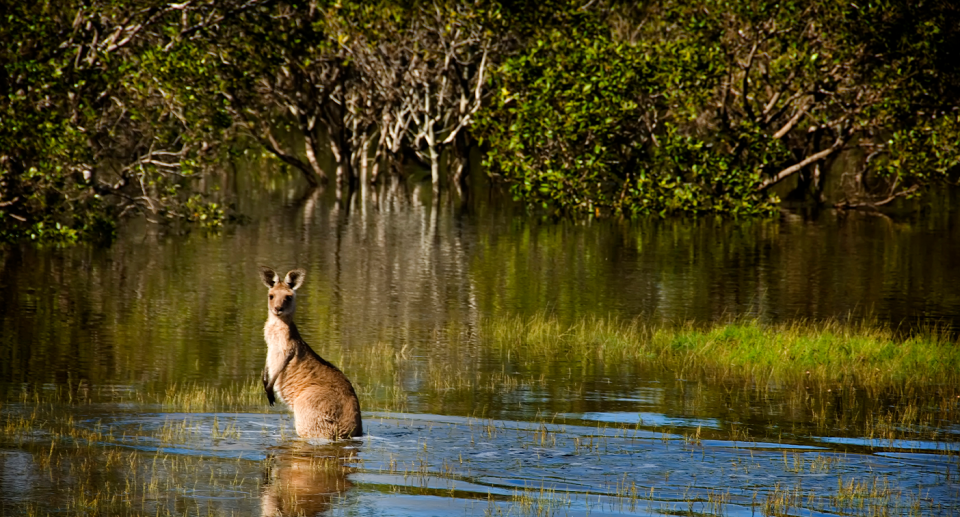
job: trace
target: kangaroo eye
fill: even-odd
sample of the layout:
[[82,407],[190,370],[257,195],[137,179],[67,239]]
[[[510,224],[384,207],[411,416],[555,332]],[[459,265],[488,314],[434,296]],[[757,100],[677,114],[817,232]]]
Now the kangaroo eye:
[[286,296],[285,299],[285,303],[287,303],[291,301],[292,297],[290,296]]
[[270,294],[269,297],[270,300],[273,300],[274,299],[274,295],[272,294]]

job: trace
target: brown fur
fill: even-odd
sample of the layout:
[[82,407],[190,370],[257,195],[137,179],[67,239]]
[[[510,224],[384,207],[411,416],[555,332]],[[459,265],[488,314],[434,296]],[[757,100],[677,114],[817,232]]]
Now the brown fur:
[[362,435],[362,425],[358,398],[349,380],[338,368],[323,359],[303,341],[293,320],[295,309],[295,290],[302,284],[305,273],[301,268],[289,272],[283,282],[271,268],[260,267],[261,279],[268,288],[268,318],[264,327],[264,335],[268,350],[263,376],[264,389],[272,406],[276,395],[293,410],[297,434],[303,438],[321,438],[333,440]]

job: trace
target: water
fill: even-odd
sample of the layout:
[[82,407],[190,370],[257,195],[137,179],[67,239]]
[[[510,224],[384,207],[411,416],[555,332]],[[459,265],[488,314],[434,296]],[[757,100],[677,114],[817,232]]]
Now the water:
[[[78,419],[76,426],[113,437],[98,444],[115,448],[122,459],[111,465],[102,459],[95,476],[102,485],[127,486],[128,506],[147,515],[180,507],[182,513],[250,515],[258,512],[314,515],[329,510],[337,513],[391,515],[517,514],[630,515],[706,514],[753,515],[765,506],[772,512],[869,515],[913,511],[949,515],[957,513],[956,446],[950,446],[954,455],[887,446],[888,453],[841,452],[826,446],[806,446],[758,441],[700,440],[680,433],[629,426],[617,427],[479,419],[439,415],[368,412],[365,416],[368,434],[360,440],[335,444],[304,443],[289,439],[293,421],[284,414],[112,413]],[[58,470],[74,472],[80,458],[69,458],[57,467],[37,468],[31,455],[6,448],[0,458],[3,469],[4,503],[8,511],[20,503],[44,501],[66,508],[72,503],[58,488],[63,479],[49,473]],[[837,487],[863,483],[867,488],[862,494],[844,497]],[[157,438],[165,427],[185,430],[177,436]],[[212,438],[212,428],[227,430],[222,437]]]
[[[861,214],[784,215],[772,220],[588,221],[568,224],[535,220],[516,207],[490,202],[481,190],[466,204],[451,196],[436,200],[423,186],[366,188],[347,203],[335,203],[333,191],[307,195],[293,183],[252,179],[224,188],[257,192],[260,200],[239,196],[249,222],[212,234],[133,226],[109,249],[10,249],[0,256],[0,387],[7,419],[36,415],[37,400],[59,392],[25,433],[8,432],[0,446],[0,513],[58,509],[84,514],[77,494],[115,494],[121,513],[236,513],[433,515],[494,514],[812,514],[960,514],[960,422],[891,420],[902,401],[851,389],[735,386],[636,364],[506,355],[483,339],[482,325],[492,317],[548,313],[568,322],[589,314],[656,321],[720,321],[743,314],[769,323],[802,319],[869,319],[911,332],[933,325],[955,332],[960,328],[960,211],[940,210],[897,219]],[[161,401],[172,385],[251,391],[264,359],[265,289],[256,277],[259,264],[308,270],[298,301],[297,323],[307,343],[347,372],[359,390],[368,437],[343,444],[305,444],[294,439],[290,416],[253,395],[226,410],[184,409]],[[54,465],[45,461],[63,429],[74,429],[74,451]],[[929,396],[947,414],[956,414],[956,402]]]

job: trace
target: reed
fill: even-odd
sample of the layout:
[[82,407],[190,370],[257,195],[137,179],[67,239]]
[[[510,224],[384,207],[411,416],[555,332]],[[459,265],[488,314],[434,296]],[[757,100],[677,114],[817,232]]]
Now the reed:
[[164,410],[184,412],[233,411],[266,411],[264,389],[256,380],[244,383],[234,383],[219,387],[194,382],[169,385],[156,400]]

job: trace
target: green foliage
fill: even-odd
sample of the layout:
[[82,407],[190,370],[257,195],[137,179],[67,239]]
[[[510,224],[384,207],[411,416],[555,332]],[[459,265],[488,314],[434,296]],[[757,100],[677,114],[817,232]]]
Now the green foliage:
[[[0,49],[0,241],[33,240],[61,244],[85,240],[111,240],[122,217],[142,214],[155,221],[184,219],[183,203],[195,192],[193,182],[206,161],[211,161],[211,142],[224,140],[222,132],[232,124],[217,105],[200,105],[189,91],[199,85],[209,88],[214,81],[210,75],[209,56],[197,53],[195,47],[175,44],[194,25],[211,18],[210,6],[194,7],[155,1],[123,2],[100,0],[77,6],[45,1],[13,3],[5,10],[0,28],[0,39],[14,43]],[[218,8],[230,13],[233,2],[225,2]]]
[[[48,43],[67,22],[68,14],[43,3],[15,3],[7,6],[0,24],[0,40],[7,42],[0,50],[0,169],[0,241],[28,239],[65,243],[101,230],[112,233],[112,225],[103,224],[108,216],[103,210],[102,200],[86,188],[82,171],[93,160],[83,122],[92,109],[88,99],[70,94],[102,79],[80,71],[64,70],[63,62],[71,59]],[[62,115],[62,107],[69,104],[78,117],[74,121]]]
[[[486,165],[513,182],[515,196],[563,213],[664,214],[681,212],[766,213],[776,199],[755,190],[761,169],[753,163],[745,165],[712,150],[715,144],[681,129],[694,123],[721,78],[715,63],[720,57],[720,48],[702,31],[680,40],[653,39],[640,45],[617,41],[597,14],[579,14],[572,23],[535,32],[536,41],[500,66],[495,77],[493,100],[474,128],[487,147]],[[740,139],[762,140],[752,127],[741,131]],[[764,154],[783,152],[776,142]],[[684,20],[697,29],[700,21]]]
[[195,194],[188,199],[184,205],[186,212],[184,219],[189,222],[197,223],[206,228],[210,229],[222,227],[227,217],[227,216],[222,206],[215,202],[205,202],[199,194]]
[[634,185],[629,185],[625,199],[630,203],[622,208],[623,212],[633,215],[684,213],[723,213],[735,215],[760,215],[772,212],[778,197],[757,190],[756,186],[760,179],[762,169],[758,166],[749,167],[716,150],[717,143],[708,143],[700,138],[684,134],[677,128],[665,124],[666,130],[659,138],[658,145],[652,149],[650,159],[639,168]]
[[876,169],[884,179],[897,178],[908,182],[908,187],[929,183],[941,178],[956,182],[960,167],[960,112],[954,111],[938,117],[935,114],[928,119],[908,128],[897,131],[891,135],[887,143],[886,152],[878,161]]
[[[649,72],[644,70],[644,57],[632,48],[598,36],[600,31],[589,22],[539,34],[537,43],[520,55],[504,63],[498,71],[492,106],[477,123],[477,132],[484,136],[489,148],[488,166],[497,165],[499,171],[516,182],[516,194],[524,199],[549,201],[566,208],[581,210],[610,207],[617,203],[623,181],[617,174],[637,165],[643,154],[642,125]],[[509,119],[500,118],[500,114],[508,114]]]
[[780,202],[770,188],[787,178],[799,178],[791,194],[823,202],[823,179],[832,160],[844,151],[865,147],[865,173],[857,175],[859,183],[846,183],[847,195],[875,201],[915,193],[917,186],[947,181],[957,165],[959,133],[950,118],[960,103],[960,83],[957,72],[958,12],[941,3],[879,2],[862,7],[821,2],[705,1],[693,3],[668,2],[646,7],[611,4],[586,13],[573,3],[559,6],[560,13],[532,28],[516,55],[504,61],[491,80],[493,98],[473,129],[487,148],[486,166],[512,183],[516,197],[560,213],[609,213],[622,215],[685,213],[767,214]]

